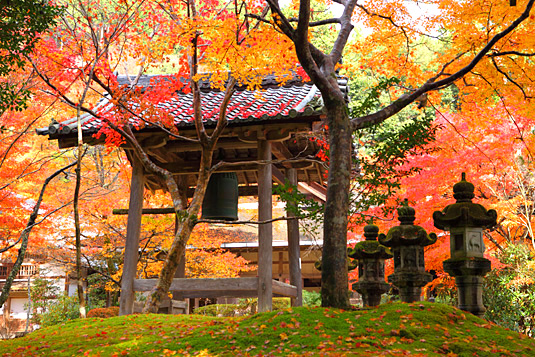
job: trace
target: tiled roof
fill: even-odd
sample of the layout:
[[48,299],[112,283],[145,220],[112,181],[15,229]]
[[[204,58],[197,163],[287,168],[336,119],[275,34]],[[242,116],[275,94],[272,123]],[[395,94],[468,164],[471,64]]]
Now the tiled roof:
[[[280,120],[321,114],[323,109],[321,104],[319,92],[314,85],[293,79],[282,86],[274,77],[268,76],[262,82],[262,90],[249,90],[243,87],[238,87],[232,97],[227,110],[228,125],[247,125],[251,123],[272,120]],[[172,115],[175,125],[179,128],[193,128],[193,94],[178,92],[172,97],[161,102],[156,106]],[[220,104],[225,94],[219,90],[211,88],[209,81],[200,82],[203,118],[206,126],[216,125],[218,117]],[[49,135],[54,138],[76,132],[76,117],[60,123],[54,122],[47,128],[37,129],[37,133],[41,135]],[[82,119],[82,128],[85,133],[89,134],[99,131],[101,121],[88,114],[83,114]],[[160,78],[166,79],[161,76],[146,76],[140,78],[136,85],[142,87],[147,87]],[[95,110],[114,110],[106,98],[98,103]],[[118,76],[119,84],[129,84],[129,78],[125,76]],[[339,82],[342,89],[347,87],[347,81],[342,78]]]

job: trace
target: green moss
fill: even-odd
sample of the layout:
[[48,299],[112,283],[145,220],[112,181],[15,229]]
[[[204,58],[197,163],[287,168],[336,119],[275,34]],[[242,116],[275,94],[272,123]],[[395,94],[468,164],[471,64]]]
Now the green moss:
[[193,355],[205,351],[208,355],[223,356],[268,354],[277,356],[298,355],[327,355],[331,353],[365,356],[374,356],[379,354],[440,356],[452,353],[462,356],[535,356],[535,341],[525,336],[497,326],[450,306],[424,302],[415,304],[391,303],[382,305],[375,309],[348,311],[315,307],[303,307],[239,317],[220,318],[197,315],[133,315],[103,319],[95,318],[74,321],[36,331],[23,338],[0,342],[0,354],[4,356],[65,356],[82,355],[87,352],[91,356],[110,356],[117,354],[160,356],[174,352],[178,355]]
[[376,241],[368,240],[370,241],[362,241],[356,244],[352,250],[348,252],[348,256],[355,259],[377,258],[388,259],[393,256],[390,249]]
[[238,306],[234,304],[212,304],[214,305],[209,305],[201,307],[195,309],[194,313],[197,314],[209,316],[218,316],[231,317],[237,315]]

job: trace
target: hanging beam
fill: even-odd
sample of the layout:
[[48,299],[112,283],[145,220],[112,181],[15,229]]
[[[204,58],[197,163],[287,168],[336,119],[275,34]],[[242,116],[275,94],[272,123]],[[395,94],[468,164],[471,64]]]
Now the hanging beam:
[[[258,312],[272,311],[272,240],[273,236],[272,229],[272,223],[258,225],[258,232],[259,245],[258,260]],[[258,166],[258,216],[260,221],[268,220],[272,218],[272,164],[266,164]],[[258,140],[258,160],[270,161],[272,158],[271,147],[271,143],[266,140]]]
[[[142,209],[141,213],[142,215],[153,214],[174,214],[175,212],[174,208],[172,207],[168,207],[164,208],[146,208]],[[128,215],[129,211],[129,209],[113,209],[112,214],[117,215]]]
[[123,272],[121,282],[120,306],[119,315],[133,314],[134,293],[133,284],[137,269],[139,242],[141,226],[142,209],[143,203],[144,181],[143,166],[136,156],[132,154],[132,171],[129,209],[125,247]]

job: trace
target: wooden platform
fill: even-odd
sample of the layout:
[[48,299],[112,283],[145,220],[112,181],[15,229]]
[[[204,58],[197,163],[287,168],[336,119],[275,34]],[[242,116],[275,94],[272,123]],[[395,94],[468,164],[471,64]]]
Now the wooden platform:
[[[206,298],[229,297],[258,297],[259,291],[259,281],[258,277],[248,277],[244,278],[215,278],[211,279],[191,278],[174,278],[169,290],[170,292],[180,292],[183,298]],[[273,296],[280,297],[297,297],[297,289],[295,286],[274,280],[272,280],[272,288]],[[134,279],[133,291],[151,291],[157,282],[157,279]]]

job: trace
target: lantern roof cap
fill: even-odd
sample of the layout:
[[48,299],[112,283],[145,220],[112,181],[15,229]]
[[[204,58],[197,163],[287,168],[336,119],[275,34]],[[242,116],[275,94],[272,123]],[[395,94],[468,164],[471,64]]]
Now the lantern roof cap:
[[390,250],[390,249],[383,245],[378,242],[377,238],[379,234],[379,230],[378,226],[371,224],[364,226],[364,235],[366,239],[365,241],[358,242],[351,251],[348,252],[348,256],[355,259],[363,259],[367,258],[382,259],[389,259],[393,257],[393,255]]
[[439,229],[448,230],[457,227],[474,227],[489,228],[497,224],[497,213],[494,209],[488,210],[483,206],[472,202],[474,196],[474,185],[466,180],[466,176],[463,172],[461,180],[453,186],[454,196],[456,203],[448,205],[441,211],[435,211],[433,214],[434,226]]
[[398,208],[398,220],[400,221],[400,225],[390,229],[387,234],[379,234],[379,242],[388,247],[394,247],[412,245],[418,245],[425,246],[430,245],[436,242],[437,238],[436,234],[432,233],[428,235],[424,228],[414,225],[415,215],[415,209],[408,205],[408,199],[404,199],[402,206]]

